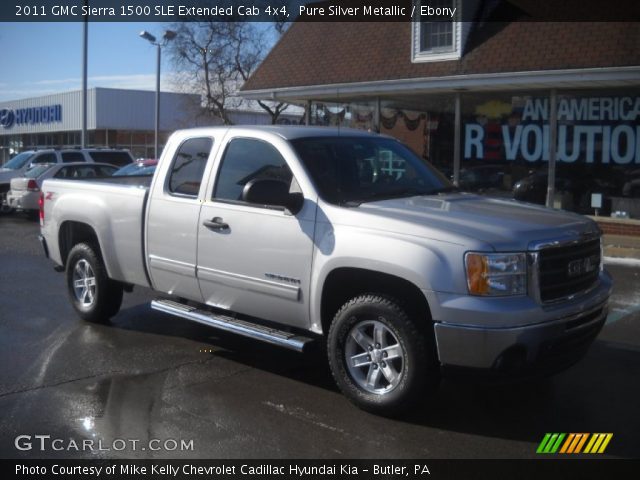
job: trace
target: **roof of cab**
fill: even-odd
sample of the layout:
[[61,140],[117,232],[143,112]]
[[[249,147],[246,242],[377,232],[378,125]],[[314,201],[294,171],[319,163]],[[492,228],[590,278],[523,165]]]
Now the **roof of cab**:
[[210,134],[214,131],[229,131],[233,130],[250,131],[256,131],[275,134],[287,140],[292,140],[297,138],[320,137],[329,137],[344,136],[355,137],[378,136],[378,134],[357,129],[338,127],[310,126],[268,125],[235,125],[231,126],[201,127],[189,129],[179,130],[175,132],[181,136],[204,135]]

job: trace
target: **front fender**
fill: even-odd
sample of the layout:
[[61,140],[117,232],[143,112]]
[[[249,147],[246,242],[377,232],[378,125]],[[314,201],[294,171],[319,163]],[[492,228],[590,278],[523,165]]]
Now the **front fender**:
[[398,277],[408,281],[422,290],[455,293],[466,292],[466,281],[463,268],[463,259],[465,248],[461,245],[417,237],[366,229],[358,227],[334,226],[329,223],[318,223],[316,229],[314,258],[311,282],[312,295],[310,301],[312,331],[322,332],[321,309],[323,285],[331,272],[339,268],[356,268],[369,270]]

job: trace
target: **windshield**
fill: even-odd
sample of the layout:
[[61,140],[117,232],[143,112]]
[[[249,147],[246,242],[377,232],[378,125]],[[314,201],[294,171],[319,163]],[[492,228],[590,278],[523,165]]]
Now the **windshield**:
[[429,195],[454,190],[453,185],[439,172],[397,140],[381,137],[317,137],[294,139],[291,143],[311,176],[323,199],[331,203],[342,205],[356,205],[364,202],[419,195]]
[[15,170],[22,168],[29,160],[33,156],[33,152],[23,152],[17,155],[3,166],[3,168]]

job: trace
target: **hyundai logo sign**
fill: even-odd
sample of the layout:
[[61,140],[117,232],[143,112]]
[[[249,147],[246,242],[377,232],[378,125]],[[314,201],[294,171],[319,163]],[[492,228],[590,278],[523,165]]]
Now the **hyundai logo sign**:
[[13,110],[9,109],[2,109],[0,112],[0,127],[7,129],[12,127],[14,123],[15,119],[15,115]]
[[9,129],[14,126],[44,124],[53,123],[62,121],[62,105],[54,105],[38,107],[33,107],[14,109],[0,109],[0,126],[4,129]]

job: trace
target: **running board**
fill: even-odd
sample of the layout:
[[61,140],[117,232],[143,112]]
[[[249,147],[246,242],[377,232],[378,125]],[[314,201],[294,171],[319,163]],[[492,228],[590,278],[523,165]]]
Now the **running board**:
[[300,336],[290,332],[279,330],[221,314],[216,314],[174,301],[165,299],[161,300],[154,300],[150,303],[152,309],[172,315],[194,321],[226,331],[297,351],[302,353],[306,345],[313,342],[312,338]]

